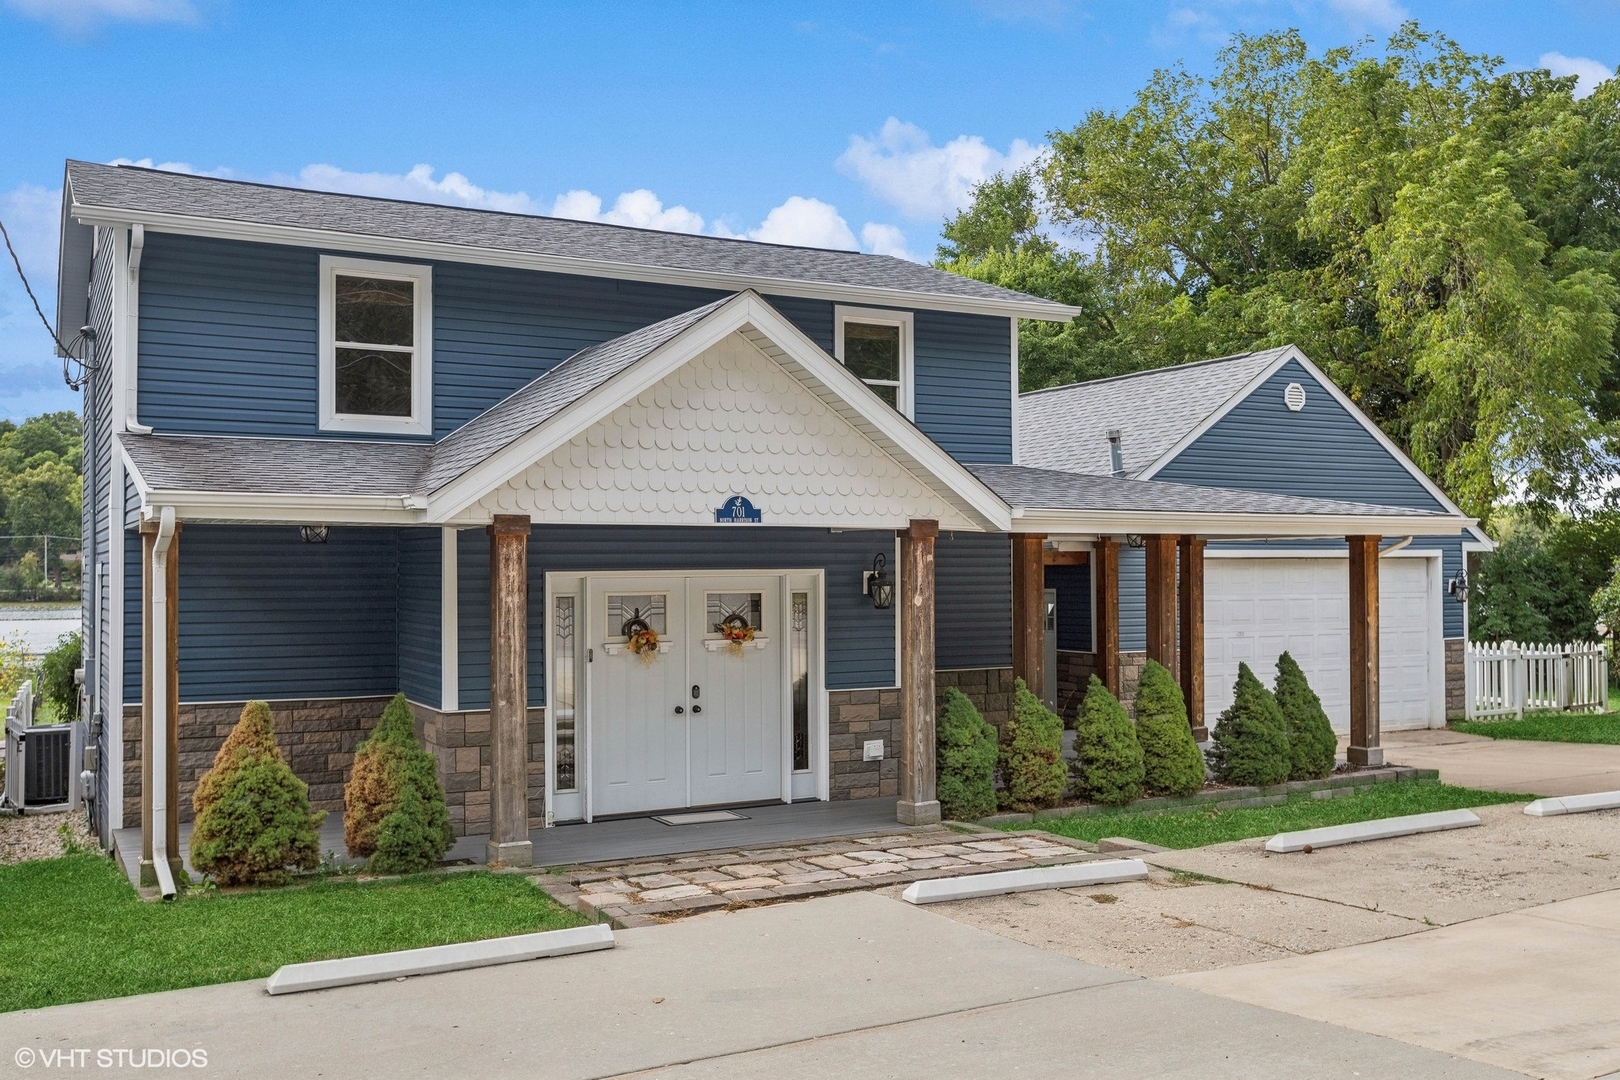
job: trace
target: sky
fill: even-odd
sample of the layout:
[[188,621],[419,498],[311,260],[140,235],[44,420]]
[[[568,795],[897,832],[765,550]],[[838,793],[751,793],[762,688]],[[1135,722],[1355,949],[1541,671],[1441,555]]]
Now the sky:
[[[1620,0],[939,0],[929,3],[462,3],[206,0],[0,0],[0,213],[47,316],[54,319],[54,280],[63,160],[128,161],[244,179],[930,259],[943,221],[964,205],[975,182],[1034,159],[1052,131],[1073,127],[1092,109],[1123,109],[1154,70],[1178,63],[1205,73],[1231,34],[1298,28],[1316,52],[1370,37],[1380,41],[1409,17],[1516,68],[1547,67],[1592,86],[1620,64]],[[0,262],[0,419],[79,406],[9,261]]]

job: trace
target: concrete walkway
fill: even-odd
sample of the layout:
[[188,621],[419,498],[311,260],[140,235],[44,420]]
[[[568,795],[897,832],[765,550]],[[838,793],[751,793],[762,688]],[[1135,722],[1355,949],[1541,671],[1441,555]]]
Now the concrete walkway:
[[1495,739],[1442,729],[1385,732],[1383,739],[1386,758],[1391,763],[1439,770],[1441,782],[1480,789],[1553,796],[1620,790],[1620,745],[1578,744]]
[[0,1015],[0,1057],[10,1062],[20,1049],[131,1047],[206,1049],[209,1076],[616,1077],[903,1076],[1226,1077],[1501,1078],[1516,1074],[1391,1039],[1109,970],[1021,944],[878,895],[854,893],[619,932],[612,951],[270,999],[258,981]]

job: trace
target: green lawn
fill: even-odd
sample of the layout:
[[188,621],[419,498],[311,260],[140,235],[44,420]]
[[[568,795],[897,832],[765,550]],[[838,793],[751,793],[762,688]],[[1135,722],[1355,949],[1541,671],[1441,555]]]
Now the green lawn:
[[1455,721],[1450,726],[1456,731],[1501,739],[1598,744],[1620,744],[1620,713],[1613,712],[1598,714],[1571,714],[1551,712],[1527,713],[1522,719]]
[[75,855],[0,868],[0,1012],[263,977],[285,964],[577,926],[587,920],[557,904],[524,877],[473,872],[414,876],[391,884],[334,880],[298,887],[231,894],[198,894],[168,903],[142,902],[112,861],[97,855]]
[[[1428,780],[1380,783],[1351,796],[1319,800],[1304,794],[1274,806],[1227,809],[1212,807],[1151,814],[1135,813],[1128,810],[1088,814],[1034,822],[1034,828],[1090,842],[1117,835],[1168,848],[1185,849],[1297,830],[1436,811],[1527,800],[1528,796],[1448,786]],[[1006,824],[1004,830],[1029,829],[1030,825]]]

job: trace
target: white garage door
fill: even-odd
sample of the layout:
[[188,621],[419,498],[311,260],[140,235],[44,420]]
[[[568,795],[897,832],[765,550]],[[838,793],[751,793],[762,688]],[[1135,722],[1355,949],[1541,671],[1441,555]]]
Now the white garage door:
[[[1276,658],[1286,649],[1300,664],[1338,732],[1349,731],[1348,565],[1346,559],[1274,558],[1209,558],[1206,564],[1205,632],[1207,721],[1212,728],[1219,713],[1230,705],[1239,662],[1247,663],[1267,686],[1274,684]],[[1431,625],[1432,558],[1393,556],[1380,561],[1380,709],[1383,728],[1426,727],[1444,720],[1435,714],[1433,664],[1443,665],[1443,642],[1437,625]]]

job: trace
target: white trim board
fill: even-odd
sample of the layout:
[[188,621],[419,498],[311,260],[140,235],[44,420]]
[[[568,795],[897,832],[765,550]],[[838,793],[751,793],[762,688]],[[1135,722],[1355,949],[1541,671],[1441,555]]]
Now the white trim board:
[[125,227],[137,220],[153,231],[263,243],[359,252],[364,254],[514,268],[584,276],[680,285],[731,292],[749,289],[824,300],[1016,317],[1041,321],[1068,322],[1080,313],[1080,308],[1031,297],[1021,301],[949,296],[892,288],[849,285],[756,275],[651,266],[645,264],[500,250],[476,246],[386,237],[328,229],[272,225],[72,203],[68,214],[83,224]]

